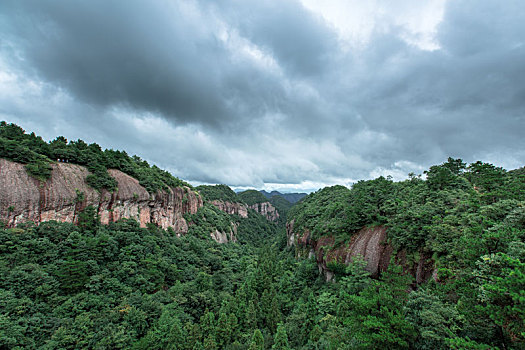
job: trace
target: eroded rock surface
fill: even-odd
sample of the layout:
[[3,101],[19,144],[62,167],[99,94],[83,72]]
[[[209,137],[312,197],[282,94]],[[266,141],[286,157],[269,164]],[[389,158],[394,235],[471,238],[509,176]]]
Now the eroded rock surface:
[[187,233],[188,225],[183,217],[185,213],[194,214],[203,204],[201,196],[186,187],[178,187],[150,194],[139,183],[136,179],[118,170],[110,169],[108,173],[118,181],[118,190],[112,193],[104,190],[99,192],[89,186],[85,180],[89,172],[85,167],[68,163],[57,163],[52,165],[53,169],[51,178],[42,183],[28,175],[23,164],[13,162],[0,158],[0,220],[4,221],[9,228],[23,222],[30,221],[37,223],[53,220],[64,222],[77,223],[79,212],[89,205],[96,207],[103,225],[124,218],[133,218],[139,221],[141,226],[145,227],[149,222],[155,224],[165,229],[172,227],[178,235]]
[[216,242],[220,243],[237,242],[237,224],[233,222],[231,222],[231,227],[229,231],[230,232],[223,232],[216,230],[210,234],[211,238],[215,240]]
[[[300,234],[294,230],[294,220],[286,224],[287,230],[288,246],[296,245],[297,257],[315,256],[319,270],[329,281],[334,276],[328,265],[334,262],[348,264],[357,258],[363,259],[366,263],[365,269],[370,273],[372,277],[376,277],[388,268],[393,256],[393,249],[387,241],[387,231],[384,226],[366,227],[354,233],[348,243],[340,244],[336,246],[334,236],[324,236],[316,240],[312,239],[309,230],[304,230]],[[419,253],[419,258],[415,261],[408,259],[405,251],[401,251],[392,259],[403,268],[404,272],[414,276],[416,283],[423,283],[433,276],[435,270],[434,263],[429,256]]]
[[225,201],[219,200],[214,200],[210,202],[220,210],[228,214],[233,215],[238,215],[244,218],[248,218],[248,210],[246,205],[242,203]]
[[265,217],[270,221],[276,222],[279,218],[279,214],[276,208],[269,202],[264,202],[262,203],[257,203],[250,206],[249,207]]

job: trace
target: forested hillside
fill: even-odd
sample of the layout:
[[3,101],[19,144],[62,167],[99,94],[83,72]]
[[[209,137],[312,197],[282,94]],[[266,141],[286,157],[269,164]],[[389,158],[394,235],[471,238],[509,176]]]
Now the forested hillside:
[[308,194],[304,193],[283,193],[276,191],[266,192],[268,191],[263,190],[259,191],[266,197],[270,199],[274,197],[279,196],[283,198],[289,202],[289,203],[294,204],[301,200],[303,198]]
[[[102,225],[95,206],[82,207],[76,223],[49,221],[35,225],[29,221],[10,228],[0,227],[0,348],[57,349],[360,349],[525,349],[525,170],[508,171],[483,162],[465,164],[459,159],[449,159],[446,163],[432,167],[422,176],[411,174],[409,179],[397,183],[386,177],[357,183],[351,189],[340,186],[328,187],[311,194],[290,208],[280,201],[273,202],[282,217],[288,215],[288,237],[283,220],[274,223],[250,209],[233,213],[219,209],[222,204],[262,204],[261,193],[236,194],[226,185],[196,187],[205,202],[197,210],[183,213],[188,233],[179,236],[170,226],[165,230],[149,222],[145,228],[131,218]],[[61,137],[48,143],[14,125],[4,123],[0,125],[0,157],[25,164],[27,172],[44,184],[51,175],[51,165],[58,160],[86,166],[91,175],[85,181],[100,191],[115,191],[118,184],[107,169],[117,169],[139,180],[150,193],[173,186],[189,185],[162,170],[124,152],[100,149],[97,144],[87,145],[81,140],[70,142]],[[352,251],[358,235],[376,230],[386,237],[375,245],[389,252],[389,261],[372,276],[364,256],[342,261],[334,251]],[[321,264],[336,274],[329,283],[320,272]],[[414,274],[420,269],[431,269],[427,278],[417,280]],[[225,244],[219,244],[213,234],[230,234]]]
[[[467,165],[459,159],[450,158],[444,164],[433,166],[425,173],[426,179],[411,174],[408,180],[397,182],[381,177],[374,180],[357,182],[351,189],[340,186],[325,188],[308,196],[291,209],[288,220],[292,224],[296,250],[315,249],[316,255],[326,255],[318,263],[328,264],[341,285],[354,281],[359,259],[345,268],[338,259],[341,251],[351,254],[354,244],[353,237],[364,227],[386,227],[386,240],[379,245],[387,246],[391,255],[390,266],[379,278],[366,286],[343,297],[331,295],[339,306],[350,302],[347,310],[340,309],[334,313],[336,323],[348,331],[350,344],[355,341],[367,348],[388,348],[405,346],[419,349],[454,348],[463,349],[524,348],[525,333],[525,179],[522,169],[507,171],[487,163],[477,162]],[[399,275],[392,281],[394,271],[405,273],[404,289],[410,283],[411,293],[393,299],[385,292],[401,281]],[[422,269],[430,269],[432,273],[422,278]],[[420,280],[413,279],[417,273]]]
[[42,181],[46,180],[50,177],[52,169],[50,163],[54,161],[67,162],[86,166],[91,173],[87,180],[88,184],[97,190],[106,189],[110,191],[115,190],[117,185],[116,181],[108,174],[107,169],[117,169],[135,178],[150,192],[155,192],[166,187],[191,186],[154,165],[152,166],[137,156],[130,156],[124,151],[117,151],[110,149],[102,150],[97,143],[88,144],[81,140],[69,141],[61,136],[49,142],[45,142],[42,138],[34,133],[27,134],[23,129],[14,124],[8,124],[3,120],[0,124],[0,157],[17,162],[25,164],[29,174]]
[[217,200],[232,202],[233,203],[242,201],[240,197],[229,187],[223,184],[215,185],[216,186],[204,185],[198,186],[197,189],[206,199],[210,201]]

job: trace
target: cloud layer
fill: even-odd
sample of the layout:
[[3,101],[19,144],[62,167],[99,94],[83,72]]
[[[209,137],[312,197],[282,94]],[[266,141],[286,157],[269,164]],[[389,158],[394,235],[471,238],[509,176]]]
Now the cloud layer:
[[62,134],[71,139],[79,138],[135,153],[194,183],[225,183],[239,187],[310,189],[326,184],[348,184],[359,179],[391,174],[397,179],[453,156],[470,161],[481,159],[510,169],[525,164],[525,39],[525,7],[518,1],[465,0],[451,1],[406,1],[393,8],[385,0],[364,4],[359,1],[326,1],[322,7],[311,1],[159,1],[125,3],[118,1],[12,1],[0,4],[0,117],[50,138]]

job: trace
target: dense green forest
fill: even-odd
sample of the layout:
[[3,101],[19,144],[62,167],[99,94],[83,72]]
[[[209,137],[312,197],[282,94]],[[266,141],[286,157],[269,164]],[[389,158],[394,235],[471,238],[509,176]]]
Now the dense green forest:
[[196,187],[199,192],[205,199],[209,201],[218,200],[226,201],[234,203],[235,202],[243,202],[237,195],[229,186],[222,184],[219,185],[203,185]]
[[191,186],[154,165],[152,166],[137,156],[130,156],[124,151],[117,151],[110,149],[102,150],[97,143],[88,144],[81,140],[68,142],[62,135],[47,143],[40,137],[32,133],[28,134],[19,126],[1,121],[0,126],[0,157],[25,164],[29,174],[42,181],[47,180],[51,175],[51,168],[50,163],[54,161],[70,162],[76,164],[86,166],[91,173],[87,180],[88,184],[98,190],[105,189],[111,191],[116,190],[117,182],[108,174],[107,169],[117,169],[137,179],[143,187],[151,193],[170,187],[183,186]]
[[256,190],[245,190],[247,191],[240,192],[238,195],[243,201],[249,205],[253,205],[255,204],[267,202],[269,201],[263,194]]
[[[358,259],[338,270],[335,281],[330,284],[321,276],[315,259],[296,258],[295,247],[288,247],[284,223],[271,223],[250,209],[248,219],[226,214],[207,202],[214,199],[240,198],[226,185],[197,187],[206,201],[196,214],[185,214],[190,225],[188,235],[177,237],[172,229],[164,230],[152,225],[142,229],[135,220],[127,219],[101,226],[94,207],[87,207],[80,216],[78,225],[54,222],[20,224],[14,228],[0,228],[0,348],[55,349],[389,349],[525,349],[525,170],[508,171],[479,161],[466,166],[461,160],[450,158],[447,162],[431,167],[422,177],[411,173],[408,180],[397,182],[384,178],[358,182],[351,189],[340,186],[329,187],[309,195],[289,209],[287,221],[294,220],[294,231],[309,230],[313,240],[326,236],[336,237],[336,245],[350,242],[353,233],[365,226],[387,226],[388,240],[394,251],[415,260],[421,255],[430,256],[436,269],[436,277],[419,284],[395,262],[377,278],[371,278],[362,260]],[[68,142],[60,137],[48,143],[14,125],[2,123],[0,127],[0,157],[26,164],[27,171],[42,181],[50,176],[50,163],[59,159],[87,166],[93,175],[86,180],[96,188],[114,190],[106,169],[115,167],[135,177],[151,192],[170,186],[187,184],[154,166],[120,151],[102,150],[97,144],[87,145],[82,141]],[[237,243],[217,244],[208,234],[215,229],[228,231],[234,224],[237,229]]]
[[[314,241],[325,236],[335,237],[335,245],[347,243],[355,232],[365,226],[383,225],[387,228],[388,238],[386,243],[391,245],[395,253],[403,253],[411,263],[423,256],[431,257],[437,273],[436,278],[417,286],[409,279],[403,283],[411,283],[413,291],[404,298],[398,298],[396,306],[382,304],[381,295],[385,296],[380,288],[369,290],[365,289],[349,298],[364,298],[365,309],[353,309],[362,314],[359,322],[347,322],[336,312],[336,317],[350,332],[363,335],[350,336],[351,340],[359,339],[365,347],[392,348],[405,346],[420,349],[455,348],[462,349],[525,348],[525,178],[523,168],[509,171],[478,161],[467,166],[459,159],[449,158],[447,162],[432,167],[425,172],[426,180],[411,173],[408,180],[398,182],[382,177],[373,180],[357,182],[351,189],[341,186],[328,187],[309,195],[291,209],[288,221],[293,220],[295,232],[309,231]],[[348,278],[347,274],[354,266],[339,274],[340,284]],[[396,338],[396,346],[392,343],[377,345],[381,341],[391,341]],[[377,281],[372,281],[372,285],[382,282],[384,275]]]
[[279,222],[285,224],[287,220],[287,216],[290,209],[292,208],[293,204],[291,203],[283,197],[279,195],[275,195],[270,198],[270,202],[277,210],[280,216],[279,218]]
[[278,191],[274,191],[268,192],[264,190],[259,191],[267,198],[270,199],[277,196],[284,198],[287,201],[292,204],[294,204],[301,200],[301,199],[307,195],[306,193],[282,193]]

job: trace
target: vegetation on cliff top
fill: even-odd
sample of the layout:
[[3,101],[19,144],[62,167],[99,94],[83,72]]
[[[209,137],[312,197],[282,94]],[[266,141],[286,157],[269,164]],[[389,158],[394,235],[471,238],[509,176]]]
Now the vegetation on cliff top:
[[[387,239],[397,253],[401,251],[416,262],[422,255],[429,258],[436,268],[437,283],[432,279],[417,292],[411,293],[407,302],[401,302],[405,321],[397,320],[395,336],[405,333],[399,341],[408,340],[406,347],[421,349],[451,348],[456,349],[525,348],[525,300],[522,295],[525,284],[525,180],[523,169],[508,171],[490,164],[477,162],[467,165],[459,159],[449,158],[447,162],[431,167],[426,173],[426,180],[412,174],[408,180],[396,182],[386,178],[358,182],[350,189],[340,186],[325,188],[308,196],[290,210],[289,220],[294,220],[294,232],[299,233],[309,230],[314,241],[325,235],[334,237],[337,243],[349,243],[353,234],[363,226],[382,225],[387,227]],[[371,307],[367,314],[374,313],[377,294],[364,291],[358,295],[364,297],[363,306]],[[350,328],[359,333],[370,320],[367,315]],[[374,348],[372,340],[378,341],[371,328],[363,342]],[[378,330],[385,325],[386,319],[373,321]],[[341,280],[345,278],[348,270],[338,275]]]
[[270,202],[277,210],[279,214],[279,221],[286,223],[289,210],[292,208],[293,204],[291,203],[283,197],[279,195],[275,195],[270,198]]
[[290,203],[293,204],[297,203],[299,201],[307,195],[306,193],[282,193],[278,191],[273,190],[275,191],[268,192],[264,190],[259,191],[267,198],[270,199],[274,197],[279,196],[283,198]]
[[223,184],[217,185],[205,185],[197,186],[196,189],[207,201],[220,200],[225,202],[229,202],[233,203],[238,202],[243,202],[232,189],[228,186]]
[[29,174],[42,181],[46,181],[51,175],[52,168],[50,164],[55,161],[66,162],[86,166],[91,173],[86,179],[88,184],[98,190],[105,189],[111,191],[117,190],[117,181],[108,174],[107,169],[117,169],[137,179],[148,192],[154,193],[160,190],[166,190],[170,187],[185,186],[191,187],[190,185],[154,165],[152,166],[137,156],[129,156],[125,151],[104,150],[96,143],[88,144],[81,140],[67,142],[66,138],[60,136],[49,142],[45,142],[40,136],[36,136],[34,133],[28,134],[19,126],[1,121],[0,126],[0,157],[25,164]]
[[[36,227],[28,223],[9,229],[0,228],[0,348],[57,349],[93,348],[178,349],[519,349],[525,348],[525,189],[525,170],[508,171],[480,161],[467,165],[457,159],[450,159],[443,164],[431,167],[426,173],[426,179],[413,175],[406,181],[396,182],[386,178],[358,182],[350,189],[340,186],[329,187],[310,195],[289,210],[297,233],[309,228],[314,239],[328,235],[345,244],[361,226],[387,225],[389,243],[415,260],[418,255],[429,256],[436,268],[436,278],[418,285],[394,263],[375,280],[365,270],[366,263],[358,259],[340,269],[335,283],[324,283],[314,259],[295,260],[293,249],[287,249],[283,226],[274,225],[250,209],[248,218],[226,215],[208,202],[194,215],[184,215],[190,226],[188,235],[178,238],[172,229],[163,230],[151,225],[144,229],[131,219],[100,226],[95,208],[89,207],[80,215],[78,226],[48,221]],[[117,168],[137,178],[150,192],[176,184],[178,180],[139,159],[120,152],[59,138],[49,143],[12,125],[1,123],[0,128],[0,156],[27,164],[28,172],[45,179],[51,160],[60,159],[91,167],[98,188],[112,189],[105,177],[108,168]],[[225,185],[198,187],[205,198],[238,201],[238,196]],[[237,227],[239,244],[220,245],[210,239],[212,230],[228,231]]]
[[290,220],[294,220],[296,230],[309,229],[314,239],[327,235],[349,239],[353,233],[365,226],[376,225],[386,225],[389,229],[389,239],[396,249],[406,249],[415,250],[436,239],[437,226],[447,223],[452,228],[467,224],[466,220],[480,220],[479,215],[501,207],[500,219],[523,206],[522,201],[525,197],[525,176],[522,171],[517,170],[508,172],[490,164],[478,162],[466,166],[461,160],[449,158],[448,162],[432,167],[426,172],[426,180],[412,174],[408,180],[398,182],[382,177],[372,180],[356,182],[351,189],[341,186],[327,187],[309,195],[291,209],[289,215]]
[[247,190],[242,192],[238,193],[238,196],[247,204],[251,206],[252,205],[260,203],[269,202],[269,201],[263,194],[256,190]]

